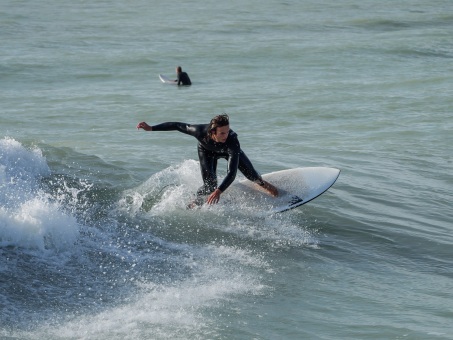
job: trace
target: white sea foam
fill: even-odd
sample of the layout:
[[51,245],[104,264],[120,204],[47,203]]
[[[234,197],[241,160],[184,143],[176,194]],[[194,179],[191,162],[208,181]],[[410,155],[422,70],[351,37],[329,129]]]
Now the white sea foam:
[[253,296],[266,294],[269,287],[262,285],[252,271],[237,270],[241,266],[249,266],[258,270],[268,268],[268,263],[262,258],[257,258],[255,254],[233,247],[219,247],[212,246],[198,249],[194,248],[186,249],[192,252],[192,256],[185,260],[194,269],[195,275],[190,279],[180,282],[161,284],[146,282],[137,283],[139,290],[135,301],[94,315],[78,317],[56,328],[45,326],[35,332],[35,335],[60,336],[67,338],[119,338],[126,339],[151,338],[160,339],[191,338],[196,337],[200,334],[212,335],[216,333],[215,319],[224,313],[224,305],[239,295],[246,294]]
[[186,160],[175,166],[171,166],[150,176],[150,178],[136,188],[125,190],[123,197],[119,200],[118,207],[119,209],[128,211],[134,214],[141,210],[149,211],[153,214],[163,214],[168,213],[177,209],[184,209],[187,204],[192,200],[197,189],[202,183],[200,175],[198,162],[194,160]]
[[42,177],[50,175],[50,170],[40,149],[36,148],[28,149],[14,139],[6,138],[0,140],[0,228],[0,246],[13,246],[39,250],[50,249],[63,250],[76,241],[78,234],[78,225],[76,219],[72,215],[65,213],[58,202],[54,202],[39,187],[39,182]]

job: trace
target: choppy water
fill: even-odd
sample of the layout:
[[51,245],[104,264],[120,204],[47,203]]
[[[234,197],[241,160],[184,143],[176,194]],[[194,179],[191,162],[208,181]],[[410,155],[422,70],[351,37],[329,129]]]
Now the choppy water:
[[[0,266],[0,337],[19,339],[453,339],[452,131],[453,123],[453,3],[449,1],[251,1],[184,1],[176,4],[160,1],[38,1],[5,1],[0,12]],[[262,173],[300,166],[331,166],[343,171],[334,187],[311,203],[282,215],[263,218],[250,212],[245,203],[231,209],[220,206],[199,211],[184,210],[187,200],[200,184],[195,139],[178,133],[147,133],[134,128],[143,119],[151,124],[169,121],[204,123],[220,112],[227,112],[244,150]],[[157,74],[173,75],[177,64],[189,73],[194,85],[188,89],[160,84]]]

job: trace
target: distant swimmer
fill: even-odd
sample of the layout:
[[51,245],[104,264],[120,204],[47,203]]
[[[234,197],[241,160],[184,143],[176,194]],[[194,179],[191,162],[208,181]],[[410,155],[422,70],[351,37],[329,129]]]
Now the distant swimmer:
[[[195,205],[202,205],[205,200],[209,204],[214,204],[218,202],[222,193],[232,184],[236,176],[238,168],[243,173],[246,178],[255,183],[266,192],[272,196],[278,196],[278,191],[273,185],[262,179],[261,175],[256,171],[251,162],[242,150],[236,133],[229,128],[229,117],[225,114],[214,117],[209,124],[190,124],[178,122],[168,122],[157,125],[151,126],[145,122],[141,122],[136,126],[147,131],[172,131],[176,130],[194,137],[198,140],[198,153],[200,164],[201,172],[204,184],[198,190]],[[217,162],[219,158],[224,158],[228,161],[227,173],[221,184],[217,186]]]
[[177,85],[183,85],[188,86],[192,84],[190,79],[187,73],[182,71],[181,65],[176,68],[177,79],[174,81],[177,82]]

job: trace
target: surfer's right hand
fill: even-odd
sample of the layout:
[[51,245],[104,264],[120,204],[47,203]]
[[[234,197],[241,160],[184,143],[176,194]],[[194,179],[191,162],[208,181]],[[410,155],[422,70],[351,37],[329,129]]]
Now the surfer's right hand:
[[222,192],[221,190],[217,188],[217,189],[208,196],[207,203],[210,205],[215,204],[219,202],[220,196]]
[[152,130],[151,126],[150,126],[145,122],[142,122],[138,123],[138,124],[136,128],[139,129],[141,128],[145,130],[146,131],[150,131]]

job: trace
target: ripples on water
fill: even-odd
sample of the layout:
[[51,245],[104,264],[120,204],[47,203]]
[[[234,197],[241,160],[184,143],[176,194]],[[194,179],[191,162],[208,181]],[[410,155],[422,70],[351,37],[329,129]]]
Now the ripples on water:
[[[374,3],[366,2],[316,3],[306,2],[264,3],[182,3],[176,6],[138,1],[131,3],[8,3],[3,14],[1,84],[2,114],[0,120],[0,278],[2,313],[0,335],[24,338],[340,338],[448,338],[450,334],[451,304],[448,299],[452,286],[451,140],[453,99],[451,95],[452,23],[449,2]],[[200,183],[195,139],[176,133],[147,133],[134,130],[138,121],[159,122],[174,120],[201,123],[226,110],[246,152],[262,173],[298,166],[330,166],[342,169],[339,180],[328,192],[300,209],[267,219],[251,214],[247,207],[186,212],[185,203]],[[173,75],[175,65],[181,64],[189,73],[195,86],[180,89],[159,84],[158,73]],[[219,164],[219,175],[225,174],[225,162]]]

